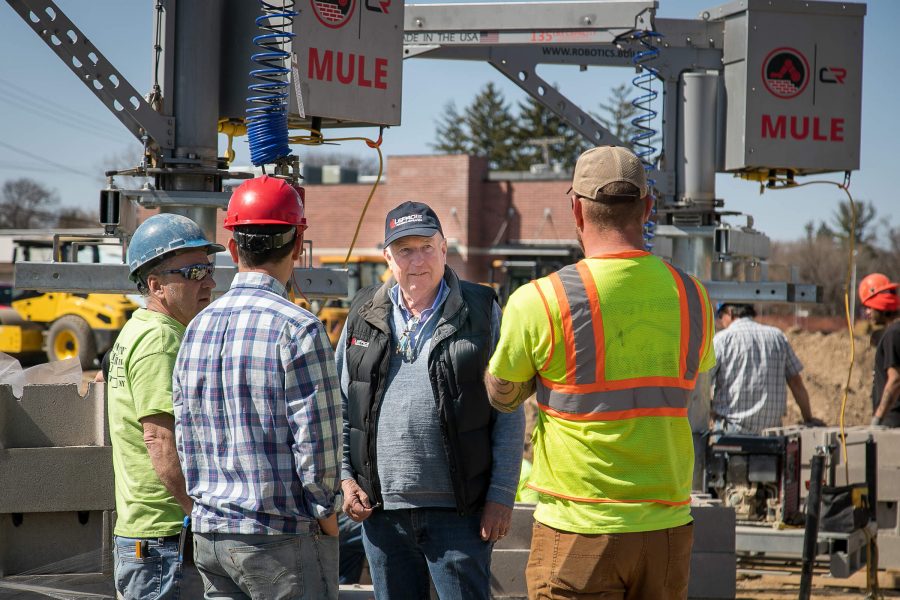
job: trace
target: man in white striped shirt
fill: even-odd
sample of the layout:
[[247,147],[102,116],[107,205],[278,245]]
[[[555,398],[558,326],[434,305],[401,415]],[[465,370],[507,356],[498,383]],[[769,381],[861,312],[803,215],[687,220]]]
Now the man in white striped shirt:
[[754,319],[756,312],[751,304],[721,304],[716,311],[723,327],[714,337],[716,364],[712,371],[714,431],[756,434],[767,428],[781,426],[786,409],[787,388],[789,387],[802,415],[805,424],[811,426],[825,426],[822,421],[813,417],[810,408],[808,394],[800,374],[803,367],[783,333],[777,328],[759,324]]

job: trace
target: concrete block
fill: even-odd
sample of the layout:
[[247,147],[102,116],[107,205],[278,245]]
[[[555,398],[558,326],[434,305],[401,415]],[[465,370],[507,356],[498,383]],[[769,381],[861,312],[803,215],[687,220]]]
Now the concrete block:
[[527,590],[525,578],[525,570],[529,556],[529,550],[494,550],[491,561],[491,586],[492,596],[498,598],[524,598],[527,594]]
[[900,536],[894,535],[883,535],[879,532],[877,543],[878,545],[878,559],[879,568],[884,569],[900,569]]
[[104,550],[110,550],[104,543],[105,526],[102,511],[67,512],[38,512],[11,514],[0,514],[0,576],[21,574],[92,573],[102,572],[104,564]]
[[64,448],[28,448],[0,450],[0,513],[18,513],[105,510],[114,509],[114,480],[110,447],[68,447]]
[[688,592],[688,597],[693,600],[733,600],[736,595],[736,559],[734,553],[707,553],[694,551],[691,557],[691,571]]
[[733,555],[735,551],[735,524],[736,520],[733,508],[718,506],[695,506],[691,508],[694,521],[694,538],[693,553],[729,553]]
[[877,514],[878,535],[900,535],[900,528],[898,528],[898,501],[879,501],[877,507],[876,516]]
[[78,385],[26,385],[21,400],[13,396],[9,385],[0,386],[0,449],[75,446],[104,446],[107,429],[103,386],[90,386],[84,396],[78,395]]

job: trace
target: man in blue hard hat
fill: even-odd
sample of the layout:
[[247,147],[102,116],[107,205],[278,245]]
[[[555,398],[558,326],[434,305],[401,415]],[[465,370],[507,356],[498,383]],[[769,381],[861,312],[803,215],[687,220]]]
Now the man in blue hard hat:
[[114,532],[114,565],[115,585],[118,597],[126,600],[152,598],[162,600],[178,598],[181,575],[178,543],[185,515],[191,513],[192,501],[188,496],[175,445],[172,391],[172,372],[186,326],[199,311],[210,303],[214,282],[210,255],[224,250],[223,246],[208,241],[199,226],[188,218],[173,214],[158,214],[147,219],[137,228],[127,248],[127,260],[131,278],[146,299],[146,309],[138,309],[122,329],[110,353],[107,386],[108,415],[114,467],[117,520]]

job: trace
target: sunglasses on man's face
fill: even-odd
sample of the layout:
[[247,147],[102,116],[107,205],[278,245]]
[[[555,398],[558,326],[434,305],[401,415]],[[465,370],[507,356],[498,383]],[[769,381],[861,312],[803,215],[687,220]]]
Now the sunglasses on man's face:
[[215,265],[212,263],[197,263],[199,264],[190,265],[176,269],[163,270],[159,273],[164,274],[171,274],[180,273],[185,279],[197,281],[201,281],[214,273]]

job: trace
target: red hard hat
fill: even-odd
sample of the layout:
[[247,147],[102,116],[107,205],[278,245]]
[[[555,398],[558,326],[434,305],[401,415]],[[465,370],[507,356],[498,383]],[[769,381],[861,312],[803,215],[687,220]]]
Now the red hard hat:
[[281,179],[264,175],[244,182],[235,189],[229,202],[224,225],[225,229],[232,230],[237,226],[246,225],[291,225],[306,229],[306,220],[304,216],[304,208],[303,187],[293,186]]
[[890,281],[884,274],[878,273],[872,273],[862,279],[859,286],[859,296],[861,304],[869,308],[886,312],[890,312],[897,311],[900,306],[900,301],[896,292],[898,284]]

